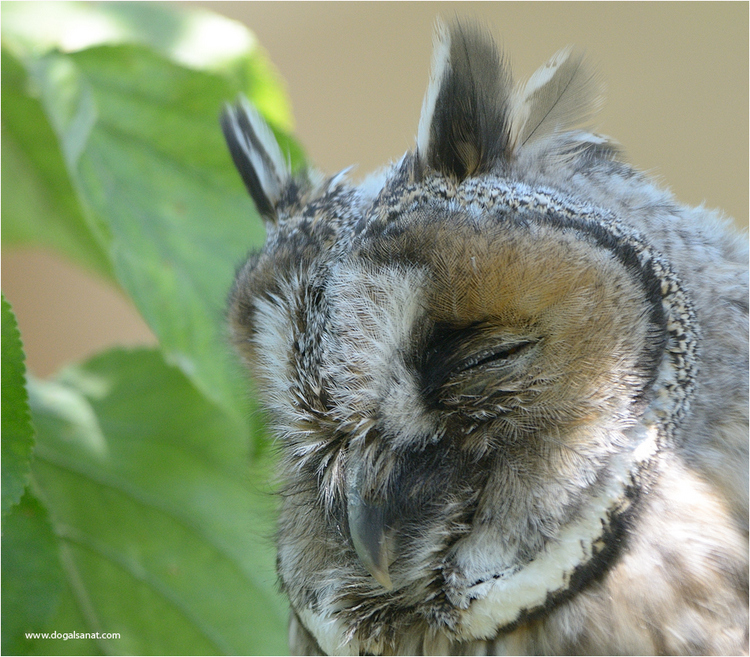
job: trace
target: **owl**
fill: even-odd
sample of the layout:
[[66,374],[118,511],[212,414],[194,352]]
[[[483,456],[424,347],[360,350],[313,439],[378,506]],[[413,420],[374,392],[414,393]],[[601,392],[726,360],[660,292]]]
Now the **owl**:
[[359,183],[306,171],[293,174],[271,131],[245,99],[225,108],[221,122],[231,155],[267,228],[267,242],[240,267],[230,294],[228,316],[233,344],[252,373],[280,454],[277,568],[281,587],[291,602],[290,641],[291,654],[746,654],[748,650],[748,246],[717,212],[683,206],[626,163],[614,142],[583,129],[601,99],[600,82],[575,50],[560,51],[524,84],[517,86],[492,39],[481,26],[458,21],[437,27],[432,68],[413,151]]

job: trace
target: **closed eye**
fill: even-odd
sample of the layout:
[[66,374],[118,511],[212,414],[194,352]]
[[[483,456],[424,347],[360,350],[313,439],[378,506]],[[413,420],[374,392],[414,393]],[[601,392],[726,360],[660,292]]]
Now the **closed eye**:
[[506,361],[523,352],[533,345],[537,341],[527,340],[511,344],[485,354],[481,354],[472,358],[466,360],[458,367],[454,370],[454,374],[492,363]]
[[517,378],[524,366],[518,360],[527,361],[525,357],[541,339],[528,334],[515,336],[483,322],[465,327],[438,325],[433,327],[416,362],[422,377],[423,384],[422,391],[428,401],[439,405],[448,389],[465,389],[469,391],[477,387],[483,387],[489,382]]

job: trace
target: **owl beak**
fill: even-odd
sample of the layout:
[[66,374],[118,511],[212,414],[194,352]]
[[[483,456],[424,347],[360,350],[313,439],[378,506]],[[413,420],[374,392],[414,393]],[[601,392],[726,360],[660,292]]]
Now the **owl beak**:
[[356,487],[352,487],[349,492],[348,499],[348,518],[350,532],[355,550],[362,564],[377,582],[390,592],[393,588],[389,573],[390,556],[388,545],[387,529],[383,510],[376,506],[368,504],[363,500]]

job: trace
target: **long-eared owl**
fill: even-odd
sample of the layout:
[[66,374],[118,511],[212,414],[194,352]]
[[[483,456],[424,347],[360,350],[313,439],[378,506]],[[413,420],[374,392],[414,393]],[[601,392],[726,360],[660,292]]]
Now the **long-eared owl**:
[[253,374],[280,452],[278,575],[291,604],[290,643],[292,654],[566,654],[747,653],[748,630],[748,307],[746,243],[717,212],[683,206],[626,163],[613,141],[582,129],[600,100],[600,82],[575,50],[560,51],[524,85],[516,85],[491,38],[479,27],[460,22],[438,26],[431,79],[425,96],[414,150],[357,185],[343,173],[327,178],[310,170],[293,175],[270,130],[246,100],[227,108],[221,121],[231,154],[267,228],[267,243],[239,269],[230,295],[229,320],[234,344]]

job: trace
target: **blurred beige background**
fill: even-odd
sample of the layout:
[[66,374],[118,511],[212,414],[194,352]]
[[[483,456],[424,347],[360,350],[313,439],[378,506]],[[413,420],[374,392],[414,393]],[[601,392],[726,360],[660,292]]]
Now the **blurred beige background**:
[[[682,202],[723,208],[745,230],[748,223],[748,2],[593,3],[273,2],[192,2],[248,24],[285,78],[296,121],[296,132],[312,161],[329,174],[357,162],[356,177],[400,156],[413,143],[429,68],[434,17],[473,16],[487,23],[508,54],[517,79],[526,78],[560,48],[572,43],[584,48],[607,82],[607,102],[597,121],[597,129],[621,142],[630,161],[668,185]],[[2,288],[17,314],[31,372],[44,377],[66,363],[114,344],[154,344],[154,338],[127,301],[116,292],[44,252],[2,252]]]

